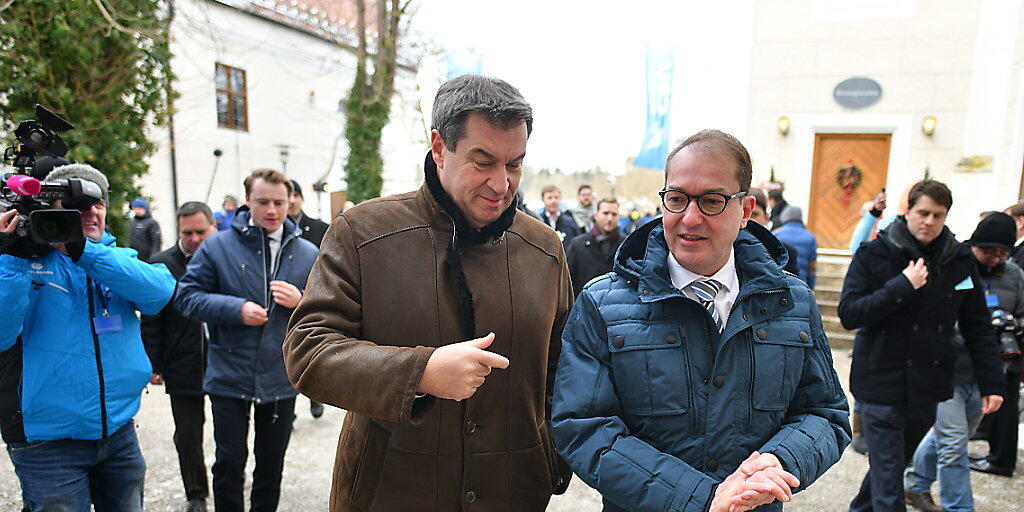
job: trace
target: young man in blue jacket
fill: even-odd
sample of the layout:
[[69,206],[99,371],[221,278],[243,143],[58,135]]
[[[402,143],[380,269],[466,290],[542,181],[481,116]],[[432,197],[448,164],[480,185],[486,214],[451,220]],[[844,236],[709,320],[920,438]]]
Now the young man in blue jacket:
[[[141,511],[145,466],[132,420],[140,406],[140,393],[148,382],[151,369],[141,338],[137,311],[154,315],[168,302],[174,292],[174,278],[163,265],[150,265],[139,260],[134,250],[116,247],[114,237],[104,231],[108,181],[99,171],[87,165],[73,164],[55,168],[45,181],[74,178],[96,183],[102,191],[102,200],[80,210],[85,243],[59,245],[41,257],[30,257],[16,250],[0,255],[0,304],[4,304],[4,314],[0,316],[0,427],[21,486],[28,510],[64,510],[88,512],[94,504],[97,510]],[[9,238],[19,221],[14,210],[0,215],[0,233]]]
[[684,141],[668,156],[663,201],[664,217],[643,225],[627,237],[618,252],[613,273],[590,282],[579,295],[565,328],[553,399],[552,422],[555,444],[578,476],[603,494],[605,511],[743,511],[767,504],[762,510],[776,510],[796,492],[811,484],[838,460],[849,439],[846,399],[832,366],[831,353],[815,301],[804,281],[783,272],[787,251],[765,228],[749,222],[755,200],[747,194],[751,178],[750,157],[738,140],[718,130],[703,130]]
[[216,460],[212,468],[215,509],[220,512],[243,511],[244,472],[248,454],[247,439],[250,409],[254,409],[255,441],[253,450],[256,460],[251,497],[251,511],[257,512],[277,510],[283,466],[292,426],[296,393],[285,372],[282,349],[288,318],[298,304],[317,253],[316,246],[302,238],[296,223],[287,217],[291,183],[282,173],[268,169],[256,170],[245,179],[246,206],[237,211],[231,230],[220,232],[206,239],[196,252],[178,286],[175,305],[183,315],[197,322],[206,322],[210,329],[207,365],[203,389],[210,397],[216,446]]

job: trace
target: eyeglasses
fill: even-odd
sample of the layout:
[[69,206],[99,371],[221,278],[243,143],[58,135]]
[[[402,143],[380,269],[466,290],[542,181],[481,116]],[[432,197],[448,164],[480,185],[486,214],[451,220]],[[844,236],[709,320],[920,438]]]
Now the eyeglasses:
[[672,213],[683,213],[689,205],[692,199],[696,199],[698,208],[703,214],[711,216],[721,214],[725,209],[731,199],[747,195],[748,191],[741,191],[735,194],[730,195],[714,192],[709,192],[697,195],[691,195],[678,190],[667,189],[659,192],[665,210]]
[[1005,249],[997,247],[978,247],[984,256],[988,258],[999,259],[1005,259],[1010,256],[1010,252]]

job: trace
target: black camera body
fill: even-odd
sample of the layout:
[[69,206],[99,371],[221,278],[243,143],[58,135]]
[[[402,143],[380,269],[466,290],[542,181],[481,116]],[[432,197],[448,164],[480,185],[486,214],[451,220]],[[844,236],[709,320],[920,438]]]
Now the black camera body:
[[[52,162],[66,162],[61,158],[69,149],[57,133],[74,128],[71,124],[41,106],[36,105],[36,119],[22,121],[14,132],[18,142],[4,151],[4,161],[17,170],[0,175],[0,211],[18,210],[19,223],[15,231],[0,238],[0,251],[23,257],[36,257],[44,255],[52,249],[49,244],[80,242],[84,240],[81,225],[81,213],[102,199],[102,190],[95,183],[75,178],[42,182],[54,165],[36,165],[45,159],[36,157],[42,155]],[[62,208],[54,208],[54,202],[60,200]]]
[[1001,357],[1005,360],[1012,360],[1021,358],[1021,351],[1018,342],[1018,338],[1022,331],[1019,320],[1009,313],[1001,309],[996,308],[991,311],[992,324],[996,331]]

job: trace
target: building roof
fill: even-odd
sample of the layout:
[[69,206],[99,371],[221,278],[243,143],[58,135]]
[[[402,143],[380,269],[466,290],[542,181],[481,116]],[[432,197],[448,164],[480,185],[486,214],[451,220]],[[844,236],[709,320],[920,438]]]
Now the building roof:
[[[356,11],[355,2],[351,0],[211,0],[237,9],[352,48],[358,44],[356,33]],[[374,23],[372,12],[374,2],[368,2],[368,22],[372,30]]]

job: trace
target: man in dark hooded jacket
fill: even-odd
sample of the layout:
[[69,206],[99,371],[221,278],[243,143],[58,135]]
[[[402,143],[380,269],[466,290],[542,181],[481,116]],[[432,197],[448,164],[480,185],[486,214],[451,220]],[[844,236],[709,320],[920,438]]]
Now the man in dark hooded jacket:
[[578,476],[603,494],[605,512],[646,511],[725,512],[734,506],[743,511],[765,504],[760,510],[780,510],[793,493],[809,486],[836,462],[849,440],[846,399],[832,366],[831,353],[815,301],[804,281],[781,270],[787,259],[785,248],[766,229],[749,221],[755,200],[747,195],[751,179],[750,155],[738,140],[718,130],[704,130],[683,141],[668,157],[665,188],[661,192],[665,216],[643,225],[627,237],[616,256],[614,272],[592,281],[581,291],[564,330],[552,409],[554,443]]
[[131,227],[129,241],[129,246],[137,251],[139,260],[149,262],[151,257],[161,249],[162,243],[161,233],[159,225],[150,212],[147,201],[142,198],[136,198],[131,203],[131,209],[134,215],[131,221]]
[[969,248],[959,245],[944,222],[952,203],[952,194],[943,183],[925,179],[910,188],[907,215],[899,217],[873,241],[864,245],[854,254],[845,280],[839,306],[839,316],[846,329],[860,329],[856,336],[850,380],[851,391],[861,406],[870,465],[850,511],[905,511],[903,472],[922,438],[935,421],[937,403],[953,397],[954,325],[957,321],[970,356],[983,400],[983,412],[992,412],[1001,405],[1004,379],[977,266]]

